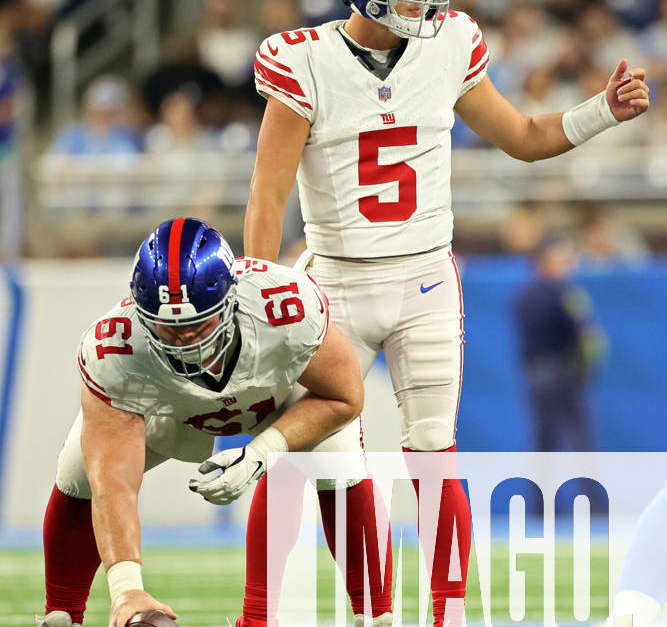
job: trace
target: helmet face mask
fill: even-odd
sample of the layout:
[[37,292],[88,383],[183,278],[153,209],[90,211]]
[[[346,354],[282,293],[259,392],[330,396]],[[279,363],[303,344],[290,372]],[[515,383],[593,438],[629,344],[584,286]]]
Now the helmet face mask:
[[[358,0],[345,0],[351,7],[353,11],[382,25],[395,34],[403,38],[431,38],[436,37],[444,25],[450,3],[450,0]],[[415,16],[404,15],[399,12],[398,7],[401,3],[420,10]]]
[[[232,273],[233,255],[227,243],[218,232],[200,220],[180,218],[162,223],[141,245],[135,259],[130,285],[139,320],[151,351],[166,368],[176,375],[191,378],[210,372],[219,365],[234,339],[236,302],[236,281]],[[195,325],[201,325],[216,317],[217,323],[207,335],[193,343],[179,346],[166,341],[158,327],[172,327],[176,330]]]
[[[143,312],[137,307],[138,316],[150,348],[154,355],[174,374],[190,378],[211,372],[220,361],[231,344],[234,336],[234,314],[236,307],[236,287],[231,287],[222,305],[207,317],[197,319],[193,321],[185,319],[179,322],[158,319]],[[191,344],[176,346],[163,339],[155,328],[159,325],[177,328],[195,325],[202,325],[213,317],[219,317],[219,322],[207,336],[200,340]]]

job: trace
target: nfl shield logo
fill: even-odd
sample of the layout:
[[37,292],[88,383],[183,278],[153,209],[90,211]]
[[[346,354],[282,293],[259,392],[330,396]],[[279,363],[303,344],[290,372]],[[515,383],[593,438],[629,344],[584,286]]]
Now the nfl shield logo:
[[392,98],[392,94],[391,87],[381,87],[379,88],[378,89],[378,96],[380,100],[380,101],[385,102]]

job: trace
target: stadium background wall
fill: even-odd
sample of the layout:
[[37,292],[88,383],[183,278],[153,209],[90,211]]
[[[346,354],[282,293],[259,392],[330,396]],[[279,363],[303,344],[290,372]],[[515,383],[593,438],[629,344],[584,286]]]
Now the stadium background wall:
[[[0,532],[38,528],[54,477],[56,456],[78,407],[78,377],[74,365],[74,352],[83,328],[127,294],[128,260],[77,262],[29,262],[17,267],[4,267],[0,298],[0,394]],[[664,356],[667,352],[667,325],[663,324],[667,305],[667,260],[658,260],[636,268],[606,268],[581,273],[576,280],[591,293],[597,318],[609,338],[610,353],[595,377],[591,401],[598,450],[665,451],[664,420],[667,413],[667,388],[664,384]],[[510,258],[474,259],[463,260],[467,339],[464,385],[459,424],[459,449],[470,451],[508,451],[531,450],[529,421],[511,318],[511,302],[519,286],[530,276],[526,261]],[[223,519],[232,525],[244,521],[247,499],[229,508],[214,508],[186,490],[186,480],[197,472],[194,465],[171,462],[147,475],[141,503],[143,523],[155,526],[207,525]],[[369,450],[395,450],[398,439],[398,413],[395,409],[384,362],[380,357],[367,381],[366,431]],[[373,416],[382,416],[382,425]]]

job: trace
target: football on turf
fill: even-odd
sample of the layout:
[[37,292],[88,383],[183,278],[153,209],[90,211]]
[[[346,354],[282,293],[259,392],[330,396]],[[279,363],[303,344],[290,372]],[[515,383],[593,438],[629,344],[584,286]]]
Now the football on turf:
[[159,611],[151,610],[152,611],[142,612],[134,615],[127,624],[127,627],[178,627],[177,623],[165,614]]

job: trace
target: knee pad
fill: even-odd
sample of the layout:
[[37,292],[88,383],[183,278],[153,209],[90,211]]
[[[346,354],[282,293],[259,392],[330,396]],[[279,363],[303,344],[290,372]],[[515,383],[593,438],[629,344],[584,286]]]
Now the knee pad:
[[[346,468],[353,474],[358,475],[358,477],[348,479],[344,486],[348,488],[353,487],[367,477],[364,452],[362,442],[361,419],[358,417],[339,431],[328,437],[311,450],[316,453],[327,452],[346,453]],[[317,483],[317,490],[336,490],[336,479],[319,479]]]
[[456,413],[458,402],[458,393],[452,393],[452,389],[447,386],[435,386],[423,388],[406,390],[396,393],[396,397],[403,419],[401,443],[403,447],[418,451],[437,451],[451,448],[455,442],[456,420]]
[[79,442],[70,439],[65,445],[58,458],[56,478],[56,484],[59,490],[65,494],[72,497],[82,499],[92,499],[92,493],[85,469],[85,466]]

